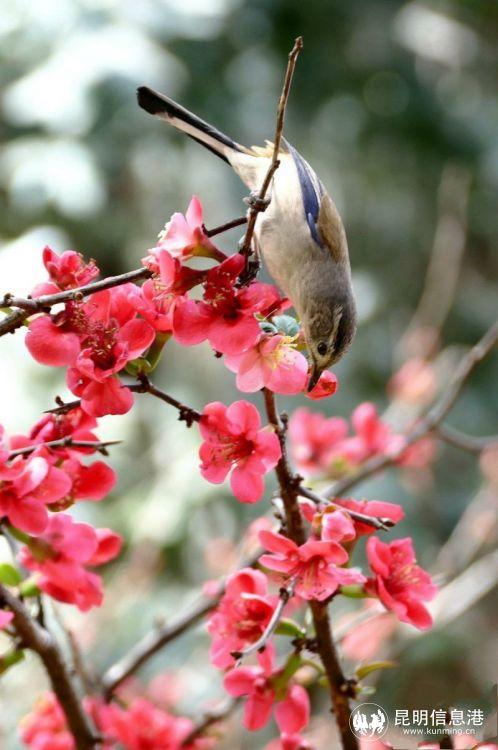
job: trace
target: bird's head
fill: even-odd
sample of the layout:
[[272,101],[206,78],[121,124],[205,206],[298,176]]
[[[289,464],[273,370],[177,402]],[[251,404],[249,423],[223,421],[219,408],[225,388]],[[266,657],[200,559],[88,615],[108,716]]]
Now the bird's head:
[[322,372],[341,359],[349,347],[354,337],[356,330],[356,310],[353,296],[347,295],[341,299],[325,300],[320,297],[312,298],[306,310],[302,315],[302,322],[312,368],[308,387],[309,391],[315,386]]

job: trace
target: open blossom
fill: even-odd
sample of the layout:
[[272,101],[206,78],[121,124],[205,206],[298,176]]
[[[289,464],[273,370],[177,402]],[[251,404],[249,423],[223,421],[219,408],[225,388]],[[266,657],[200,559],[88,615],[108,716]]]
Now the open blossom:
[[76,441],[98,442],[98,438],[92,430],[97,424],[96,420],[81,409],[77,408],[63,414],[48,414],[36,423],[27,435],[18,435],[11,438],[10,444],[12,449],[19,449],[36,445],[40,446],[35,454],[46,458],[50,464],[62,469],[71,481],[71,486],[65,497],[57,499],[57,508],[67,507],[77,500],[101,500],[114,488],[116,481],[115,472],[105,463],[99,460],[86,465],[80,460],[84,456],[96,451],[90,447],[65,446],[51,447],[46,445],[48,442],[70,438]]
[[255,392],[265,387],[279,394],[293,395],[302,392],[307,382],[308,366],[306,358],[295,348],[293,338],[278,334],[276,335],[262,335],[259,341],[252,348],[245,352],[225,357],[225,362],[229,370],[237,373],[236,383],[239,390],[243,392]]
[[433,583],[429,574],[417,565],[412,540],[408,538],[399,539],[389,543],[383,543],[376,537],[371,537],[368,541],[366,546],[368,561],[375,576],[367,581],[366,588],[369,593],[379,598],[386,608],[394,612],[400,621],[409,623],[420,629],[428,629],[432,623],[432,617],[422,602],[431,600],[437,594],[437,588]]
[[166,250],[171,256],[185,260],[194,256],[201,256],[213,258],[222,261],[225,257],[210,240],[204,229],[203,220],[203,212],[201,202],[197,197],[193,195],[185,215],[178,212],[173,215],[160,235],[157,246],[149,251],[149,255],[144,261],[149,267],[154,266],[161,251]]
[[6,517],[11,524],[22,531],[31,534],[39,534],[46,528],[48,521],[47,505],[57,502],[69,492],[71,487],[71,479],[60,469],[52,465],[42,456],[32,455],[26,458],[19,456],[11,462],[0,462],[0,517]]
[[233,669],[225,676],[224,686],[228,693],[235,697],[247,696],[244,708],[243,724],[249,731],[256,731],[264,727],[269,721],[273,708],[277,724],[282,732],[298,733],[308,724],[309,720],[310,707],[308,694],[304,688],[290,680],[283,698],[280,698],[281,692],[277,695],[276,683],[281,672],[275,669],[274,660],[274,649],[272,644],[268,644],[264,652],[258,655],[259,666],[249,667],[244,666]]
[[234,665],[234,659],[231,653],[240,651],[260,638],[269,622],[274,611],[277,598],[268,596],[268,582],[266,577],[262,572],[248,568],[245,568],[228,577],[224,594],[217,608],[211,615],[208,622],[208,630],[212,637],[210,656],[213,666],[223,669]]
[[[352,498],[335,498],[334,503],[344,508],[375,518],[386,518],[396,524],[404,518],[404,512],[402,507],[396,504],[382,501],[357,500]],[[377,530],[372,525],[353,519],[356,534],[359,536],[370,534]]]
[[378,416],[376,407],[372,403],[366,402],[357,406],[350,418],[356,435],[344,441],[342,448],[347,459],[354,464],[360,463],[372,456],[379,454],[383,455],[395,452],[403,446],[404,438],[392,432],[392,428]]
[[314,413],[303,407],[295,410],[289,421],[289,434],[293,457],[300,471],[311,474],[327,470],[335,456],[340,452],[340,447],[348,432],[348,425],[345,419],[337,417],[328,418],[319,413]]
[[87,524],[74,522],[70,515],[59,513],[50,517],[48,524],[43,534],[32,540],[28,546],[22,548],[20,552],[20,562],[29,570],[37,573],[37,583],[41,590],[59,601],[75,604],[80,610],[85,611],[102,603],[103,595],[100,577],[86,568],[102,564],[112,559],[119,553],[121,546],[121,537],[108,529],[95,529]]
[[242,502],[252,503],[257,501],[262,497],[264,490],[263,476],[276,465],[282,453],[277,435],[270,429],[261,429],[261,422],[259,413],[255,406],[245,401],[236,401],[228,407],[220,402],[212,402],[205,407],[199,424],[200,431],[204,440],[199,453],[201,460],[201,473],[209,482],[222,483],[231,471],[230,484],[236,498]]
[[173,332],[176,339],[182,344],[187,346],[197,344],[207,339],[215,351],[230,355],[238,354],[252,348],[260,338],[260,326],[255,317],[256,313],[265,316],[276,310],[282,302],[274,286],[259,282],[253,282],[246,287],[239,289],[235,287],[235,282],[245,266],[245,258],[238,252],[210,270],[207,275],[203,300],[199,301],[183,298],[176,303],[173,315]]
[[281,574],[287,579],[296,579],[295,592],[303,598],[309,600],[315,599],[322,601],[333,595],[340,585],[349,585],[355,583],[363,583],[365,579],[361,573],[353,569],[339,567],[348,561],[348,552],[336,541],[325,541],[310,539],[300,546],[282,535],[269,531],[261,531],[259,536],[262,546],[274,554],[264,555],[259,559],[262,565]]
[[93,260],[86,262],[81,254],[72,250],[66,251],[59,256],[48,246],[43,249],[42,257],[43,263],[49,275],[50,280],[37,285],[32,293],[33,297],[55,293],[59,291],[76,288],[92,282],[99,274],[99,269]]

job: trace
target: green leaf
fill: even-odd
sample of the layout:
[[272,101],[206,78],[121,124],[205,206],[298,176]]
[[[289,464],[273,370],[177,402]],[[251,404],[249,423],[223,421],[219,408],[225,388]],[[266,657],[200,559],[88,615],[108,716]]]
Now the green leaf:
[[21,576],[17,569],[11,565],[3,562],[0,566],[0,582],[7,585],[12,586],[16,586],[20,584],[22,580]]
[[282,618],[280,621],[275,631],[276,635],[282,635],[291,637],[296,638],[302,638],[305,636],[305,632],[294,620]]
[[355,671],[356,676],[358,680],[361,680],[372,672],[385,669],[391,669],[397,667],[397,663],[390,661],[379,661],[357,667]]
[[300,331],[300,327],[296,320],[292,317],[287,315],[274,316],[273,321],[274,325],[276,326],[279,332],[287,336],[293,337],[298,335]]
[[8,652],[0,656],[0,674],[5,673],[9,668],[18,663],[24,659],[24,651],[16,649]]
[[21,583],[19,589],[22,595],[27,598],[31,597],[40,596],[41,592],[36,583],[34,578],[28,578]]
[[356,585],[351,585],[347,586],[340,586],[339,593],[347,597],[352,598],[367,598],[368,594],[364,590],[362,586]]

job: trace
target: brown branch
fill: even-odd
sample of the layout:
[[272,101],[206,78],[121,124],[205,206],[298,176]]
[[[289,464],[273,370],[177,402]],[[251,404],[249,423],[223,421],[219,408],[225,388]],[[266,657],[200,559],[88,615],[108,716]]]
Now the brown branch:
[[23,645],[38,654],[49,676],[52,687],[57,697],[65,716],[69,729],[73,736],[77,750],[92,750],[97,747],[100,742],[100,738],[95,731],[90,719],[84,710],[59,646],[48,630],[33,619],[25,605],[4,586],[0,583],[0,598],[14,614],[14,627]]
[[[341,738],[343,750],[357,750],[358,743],[349,726],[350,711],[349,694],[349,684],[344,675],[337,654],[332,636],[330,620],[326,602],[310,601],[316,638],[317,650],[327,675],[332,706]],[[298,501],[300,479],[293,474],[287,457],[285,435],[285,430],[278,416],[274,394],[265,387],[264,392],[265,406],[269,421],[278,435],[282,451],[282,455],[275,469],[285,510],[287,535],[298,545],[304,544],[306,538]]]
[[378,530],[388,530],[396,524],[390,519],[385,517],[381,518],[370,516],[343,506],[341,504],[332,502],[318,493],[310,489],[300,485],[298,489],[298,494],[303,497],[310,499],[319,505],[321,504],[329,506],[334,505],[337,509],[345,512],[355,520],[369,525]]
[[247,221],[247,228],[240,252],[247,260],[251,254],[251,245],[258,214],[266,209],[270,202],[265,198],[274,175],[279,166],[279,154],[284,125],[286,108],[297,58],[303,46],[302,37],[298,37],[295,41],[293,48],[289,54],[287,67],[282,90],[278,104],[276,125],[272,158],[266,174],[256,199],[252,202]]
[[29,297],[25,298],[15,296],[8,293],[0,300],[0,307],[15,307],[20,308],[0,321],[0,336],[13,331],[22,325],[29,316],[41,312],[48,312],[54,305],[70,301],[77,301],[93,293],[121,285],[130,282],[150,278],[153,272],[146,268],[140,268],[118,275],[105,278],[76,288],[34,298]]
[[[147,393],[165,402],[179,411],[179,420],[185,421],[189,428],[194,422],[198,422],[202,416],[200,412],[184,404],[177,399],[153,385],[145,375],[139,375],[140,382],[126,385],[132,392],[139,393]],[[43,413],[60,414],[64,414],[82,405],[80,399],[65,403],[58,399],[59,406],[47,410]]]
[[220,709],[207,712],[201,720],[195,725],[191,731],[183,741],[181,747],[189,747],[194,741],[200,737],[214,724],[225,719],[236,709],[240,702],[240,699],[233,699],[226,702]]
[[232,220],[210,230],[208,230],[203,224],[202,228],[206,236],[210,238],[217,235],[227,231],[231,229],[242,225],[247,223],[247,215],[239,218]]
[[488,330],[478,343],[474,345],[462,359],[457,367],[446,391],[441,398],[416,424],[407,434],[404,445],[398,450],[386,456],[376,456],[365,462],[360,470],[350,476],[336,482],[324,491],[323,495],[328,498],[339,497],[360,483],[397,462],[403,455],[408,447],[434,432],[440,425],[455,404],[465,383],[476,367],[493,349],[498,344],[498,321],[488,329]]
[[446,425],[440,425],[432,431],[434,434],[443,441],[453,446],[469,452],[478,454],[491,445],[498,444],[498,435],[482,437],[474,437]]
[[[149,632],[139,641],[118,661],[107,670],[102,679],[104,694],[108,700],[121,683],[128,677],[133,674],[154,655],[170,642],[174,640],[200,621],[206,615],[217,606],[225,592],[225,584],[220,584],[219,591],[213,596],[208,598],[204,597],[186,613],[179,616],[177,620]],[[244,562],[241,567],[252,567],[256,565],[261,554],[259,550],[254,556]]]
[[115,445],[120,444],[122,440],[100,441],[96,441],[76,440],[69,436],[66,437],[36,444],[13,450],[9,454],[9,460],[17,456],[21,455],[25,456],[30,454],[42,446],[46,448],[64,448],[73,447],[90,448],[105,455],[108,455],[106,448]]
[[265,648],[267,643],[274,633],[278,626],[284,609],[289,600],[293,595],[297,579],[293,578],[286,587],[282,587],[279,592],[279,601],[275,609],[269,622],[261,636],[258,640],[242,651],[238,652],[232,652],[233,658],[239,661]]

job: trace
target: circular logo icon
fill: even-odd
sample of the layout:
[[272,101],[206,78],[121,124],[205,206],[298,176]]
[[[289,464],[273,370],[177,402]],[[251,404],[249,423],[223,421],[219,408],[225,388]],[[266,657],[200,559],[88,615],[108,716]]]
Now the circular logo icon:
[[376,703],[362,703],[351,712],[349,724],[352,732],[356,738],[368,741],[374,741],[379,739],[385,735],[388,729],[389,723],[388,717],[386,711]]

